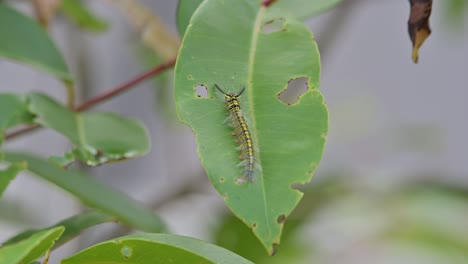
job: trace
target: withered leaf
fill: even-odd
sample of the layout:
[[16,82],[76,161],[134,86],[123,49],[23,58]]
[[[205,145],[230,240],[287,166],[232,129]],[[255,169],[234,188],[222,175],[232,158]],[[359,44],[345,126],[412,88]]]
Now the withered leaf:
[[429,24],[429,18],[431,14],[432,6],[432,0],[409,0],[411,9],[409,18],[408,23],[408,32],[410,36],[413,45],[412,58],[415,63],[419,62],[418,61],[418,53],[419,49],[428,36],[430,35],[431,31]]

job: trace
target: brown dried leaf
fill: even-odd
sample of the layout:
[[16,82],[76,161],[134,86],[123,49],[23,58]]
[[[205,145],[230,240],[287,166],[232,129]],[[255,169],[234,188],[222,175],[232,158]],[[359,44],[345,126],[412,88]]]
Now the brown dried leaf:
[[48,27],[50,21],[54,18],[58,8],[60,5],[61,0],[33,0],[33,4],[35,13],[38,20],[41,25],[46,28]]
[[180,43],[178,36],[174,33],[170,31],[160,18],[151,12],[138,1],[136,0],[107,0],[121,9],[135,29],[138,31],[141,37],[143,44],[151,49],[166,60],[175,57],[179,51]]
[[431,31],[429,24],[429,18],[431,14],[432,6],[432,0],[409,0],[411,9],[409,18],[408,23],[408,32],[410,36],[413,45],[412,58],[415,63],[419,62],[418,61],[418,53],[419,49],[428,36],[430,35]]

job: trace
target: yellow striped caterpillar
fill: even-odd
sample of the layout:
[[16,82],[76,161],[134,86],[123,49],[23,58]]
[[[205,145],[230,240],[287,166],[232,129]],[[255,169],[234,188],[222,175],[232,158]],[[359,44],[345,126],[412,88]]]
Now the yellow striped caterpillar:
[[216,83],[215,85],[216,89],[220,91],[224,96],[225,101],[226,105],[229,115],[228,119],[234,129],[233,134],[237,139],[236,141],[241,145],[237,148],[241,153],[240,158],[242,161],[239,165],[244,167],[244,177],[253,182],[253,179],[256,159],[255,158],[254,145],[252,141],[252,136],[245,119],[240,105],[240,97],[245,90],[245,86],[238,94],[224,92]]

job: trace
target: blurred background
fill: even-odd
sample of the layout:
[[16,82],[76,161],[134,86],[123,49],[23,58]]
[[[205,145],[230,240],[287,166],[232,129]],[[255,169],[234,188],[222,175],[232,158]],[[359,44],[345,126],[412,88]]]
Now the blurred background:
[[[411,61],[411,43],[407,33],[409,1],[367,0],[346,0],[331,11],[305,22],[315,34],[322,56],[322,90],[330,112],[330,129],[323,159],[310,185],[306,186],[304,199],[286,223],[284,234],[276,256],[269,259],[258,242],[243,225],[230,214],[220,197],[210,185],[197,156],[193,133],[176,119],[172,98],[172,73],[168,73],[108,102],[99,105],[96,109],[115,112],[142,120],[151,133],[152,149],[148,155],[131,161],[85,169],[99,180],[154,209],[165,220],[174,233],[199,238],[225,247],[257,263],[394,263],[457,264],[468,263],[468,139],[468,112],[466,75],[468,67],[468,2],[461,0],[434,1],[431,22],[432,34],[420,50],[419,65]],[[150,51],[142,48],[141,40],[123,13],[106,1],[86,1],[95,14],[107,21],[109,28],[104,33],[94,33],[81,30],[60,16],[51,27],[51,33],[63,52],[77,80],[81,99],[90,97],[130,79],[157,63],[157,59],[148,59]],[[10,185],[0,203],[0,242],[24,229],[45,227],[77,213],[84,209],[76,199],[63,191],[31,175],[21,174]],[[43,91],[63,101],[65,90],[60,82],[42,72],[5,60],[0,60],[0,92],[14,92]],[[43,130],[6,142],[5,148],[30,151],[43,155],[62,153],[70,147],[65,139],[53,131]],[[114,223],[93,227],[52,254],[52,263],[96,242],[126,234],[127,230]],[[176,33],[175,16],[177,1],[141,0],[144,5],[161,18],[171,32]],[[21,1],[12,1],[22,11],[30,13],[29,5]]]

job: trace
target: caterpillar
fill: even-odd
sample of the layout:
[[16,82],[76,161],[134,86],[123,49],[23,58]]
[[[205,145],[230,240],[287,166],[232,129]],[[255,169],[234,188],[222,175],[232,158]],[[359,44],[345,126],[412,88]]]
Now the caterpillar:
[[254,145],[252,139],[252,135],[249,129],[242,111],[240,104],[240,97],[245,90],[245,86],[238,94],[224,92],[216,83],[215,85],[216,89],[220,91],[224,96],[225,101],[229,116],[227,120],[229,120],[234,130],[232,134],[238,139],[236,141],[240,144],[237,150],[241,152],[240,159],[243,160],[239,165],[244,167],[244,177],[253,182],[254,171],[255,167],[255,156]]

